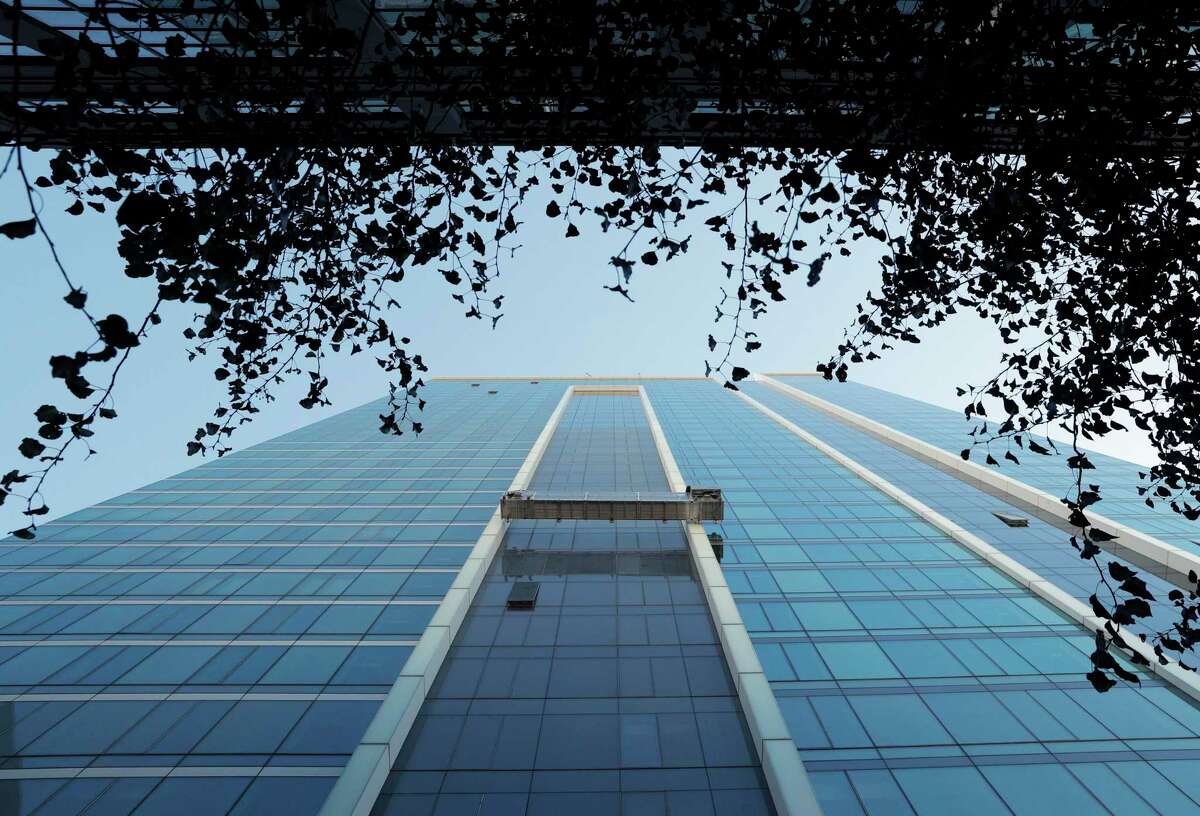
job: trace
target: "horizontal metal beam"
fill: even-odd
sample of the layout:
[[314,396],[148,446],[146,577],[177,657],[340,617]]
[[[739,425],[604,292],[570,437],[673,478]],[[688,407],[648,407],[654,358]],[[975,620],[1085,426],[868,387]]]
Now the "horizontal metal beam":
[[[637,65],[606,65],[607,79],[584,80],[580,69],[555,60],[465,61],[460,55],[442,62],[425,60],[397,61],[393,80],[381,81],[359,63],[331,60],[300,63],[281,59],[268,68],[235,58],[162,60],[148,55],[126,63],[98,59],[84,87],[59,88],[55,60],[49,56],[0,54],[0,110],[9,113],[20,104],[23,142],[48,146],[101,143],[113,146],[271,146],[280,143],[382,145],[457,143],[488,144],[650,144],[680,146],[711,144],[814,147],[870,146],[1020,152],[1045,143],[1075,150],[1149,149],[1181,152],[1200,146],[1200,116],[1183,116],[1194,107],[1194,86],[1183,84],[1162,93],[1173,94],[1181,117],[1172,127],[1149,127],[1135,101],[1145,93],[1135,72],[1112,75],[1106,83],[1078,88],[1051,70],[1032,66],[1003,83],[986,71],[979,76],[977,96],[945,98],[945,88],[919,75],[859,62],[812,68],[788,63],[728,80],[683,68],[665,77],[640,76]],[[1051,113],[1070,106],[1080,93],[1087,93],[1091,122],[1066,124]],[[35,47],[49,33],[73,42],[44,24],[22,20],[18,30]],[[314,111],[300,103],[314,93],[336,101]],[[0,120],[0,144],[16,139],[13,127]],[[731,93],[737,104],[729,110],[717,104]],[[641,113],[634,116],[624,95],[632,94]],[[669,108],[683,111],[669,116],[652,113]],[[70,112],[82,99],[86,100],[81,115]]]

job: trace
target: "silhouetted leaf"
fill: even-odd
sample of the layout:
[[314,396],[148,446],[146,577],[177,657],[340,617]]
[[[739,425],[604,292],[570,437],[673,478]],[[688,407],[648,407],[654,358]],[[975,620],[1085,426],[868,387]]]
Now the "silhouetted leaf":
[[130,331],[128,323],[123,316],[112,314],[96,323],[101,340],[118,349],[124,349],[138,345],[138,337]]
[[40,455],[45,449],[45,445],[35,439],[30,437],[25,437],[19,445],[19,451],[24,457],[32,459]]
[[32,218],[26,220],[14,221],[2,224],[0,224],[0,234],[12,239],[18,239],[32,236],[36,230],[36,220]]

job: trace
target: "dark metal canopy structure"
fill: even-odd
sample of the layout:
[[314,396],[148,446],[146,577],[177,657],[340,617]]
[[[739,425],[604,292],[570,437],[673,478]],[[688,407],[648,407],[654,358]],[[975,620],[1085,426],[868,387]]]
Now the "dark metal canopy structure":
[[[722,31],[721,19],[682,18],[683,35],[646,40],[651,46],[614,48],[612,30],[587,31],[587,17],[562,10],[562,22],[547,11],[557,4],[529,1],[528,12],[491,20],[485,38],[464,43],[453,21],[417,0],[0,0],[0,142],[39,145],[104,144],[121,147],[278,145],[287,142],[373,145],[449,142],[506,145],[566,144],[871,146],[1023,152],[1033,141],[1070,148],[1188,150],[1195,145],[1196,66],[1184,66],[1167,81],[1154,81],[1134,66],[1097,72],[1021,52],[972,53],[970,43],[950,55],[935,38],[897,54],[907,35],[895,33],[897,14],[920,4],[900,2],[879,17],[879,36],[896,38],[873,59],[861,51],[838,58],[750,41],[743,49],[722,41],[701,61],[678,49],[694,44],[699,52]],[[293,42],[280,20],[310,21],[317,9],[329,43]],[[1178,115],[1171,121],[1141,119],[1144,101],[1171,98]],[[1059,14],[1065,4],[1094,9],[1098,0],[1043,0],[1025,4]],[[1063,29],[1063,42],[1073,47],[1090,36],[1085,17]],[[566,7],[604,9],[616,0],[581,2]],[[868,41],[872,17],[864,17],[862,38]],[[480,3],[471,14],[486,16],[489,4]]]

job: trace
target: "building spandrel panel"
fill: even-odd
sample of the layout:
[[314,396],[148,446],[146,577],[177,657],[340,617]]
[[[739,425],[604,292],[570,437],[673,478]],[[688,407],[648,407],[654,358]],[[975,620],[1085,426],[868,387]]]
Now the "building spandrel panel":
[[385,437],[377,431],[382,402],[365,405],[41,526],[37,540],[0,540],[0,813],[316,813],[557,402],[558,394],[526,383],[482,389],[459,383],[432,383],[421,436]]
[[1200,760],[1200,709],[1171,687],[1144,673],[1139,686],[1123,686],[1100,697],[1083,678],[1091,645],[1090,634],[958,544],[751,406],[712,383],[648,383],[647,390],[686,480],[720,485],[726,500],[726,521],[707,526],[725,538],[723,569],[826,813],[1057,813],[1068,807],[1094,812],[1190,812],[1200,806],[1181,783]]

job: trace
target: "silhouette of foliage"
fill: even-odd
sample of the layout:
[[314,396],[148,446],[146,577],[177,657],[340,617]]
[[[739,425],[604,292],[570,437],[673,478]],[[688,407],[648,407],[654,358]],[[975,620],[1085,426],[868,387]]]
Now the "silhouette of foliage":
[[[1148,433],[1161,458],[1140,489],[1192,519],[1200,515],[1200,398],[1196,387],[1200,222],[1196,154],[1197,33],[1190,4],[1036,0],[994,2],[695,0],[688,2],[441,2],[390,10],[359,0],[141,0],[128,4],[95,3],[78,31],[55,30],[22,12],[20,2],[0,6],[11,33],[11,58],[0,74],[0,123],[14,149],[5,171],[21,175],[29,208],[0,227],[7,239],[51,238],[38,210],[37,188],[65,190],[72,213],[113,212],[127,274],[157,287],[158,303],[144,316],[96,315],[55,253],[69,303],[95,330],[91,347],[51,357],[51,367],[78,405],[37,409],[38,433],[18,445],[29,464],[0,478],[0,496],[23,496],[30,523],[15,535],[34,537],[45,478],[76,442],[87,450],[98,419],[113,419],[114,384],[125,359],[148,338],[165,301],[194,304],[190,356],[211,359],[228,398],[188,443],[188,453],[226,452],[229,438],[289,377],[305,380],[304,408],[326,403],[325,355],[343,349],[371,353],[394,379],[383,432],[419,432],[423,360],[395,328],[393,286],[416,269],[437,270],[469,318],[498,321],[504,304],[494,285],[525,217],[559,221],[566,240],[592,227],[623,237],[608,290],[632,299],[639,271],[687,253],[694,228],[713,232],[728,250],[705,370],[732,388],[750,374],[742,359],[762,345],[749,326],[779,300],[797,272],[815,287],[830,259],[871,243],[879,248],[882,288],[863,302],[844,342],[820,370],[835,378],[967,310],[994,322],[1011,350],[990,382],[962,389],[978,447],[1047,453],[1046,427],[1064,426],[1074,439],[1073,545],[1097,566],[1096,614],[1105,619],[1088,676],[1099,690],[1133,679],[1110,650],[1132,659],[1121,634],[1159,603],[1132,570],[1100,560],[1106,539],[1087,519],[1101,489],[1085,480],[1090,464],[1079,444],[1132,423]],[[1172,630],[1148,634],[1161,660],[1183,656],[1199,641],[1196,576],[1170,599],[1179,617]],[[48,177],[29,178],[22,155],[30,146],[56,149]],[[1001,403],[1005,418],[988,422],[986,401]]]

